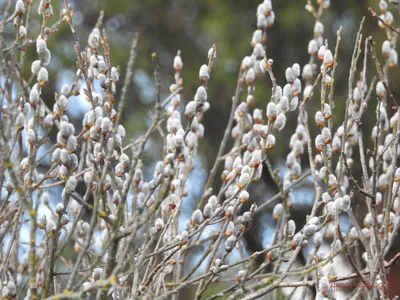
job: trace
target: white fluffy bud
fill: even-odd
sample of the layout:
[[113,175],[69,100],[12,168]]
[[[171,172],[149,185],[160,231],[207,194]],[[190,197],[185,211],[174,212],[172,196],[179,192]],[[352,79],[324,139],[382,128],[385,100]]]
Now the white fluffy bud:
[[199,72],[199,77],[200,81],[204,83],[205,82],[209,79],[208,68],[208,66],[204,64],[204,65],[201,66]]

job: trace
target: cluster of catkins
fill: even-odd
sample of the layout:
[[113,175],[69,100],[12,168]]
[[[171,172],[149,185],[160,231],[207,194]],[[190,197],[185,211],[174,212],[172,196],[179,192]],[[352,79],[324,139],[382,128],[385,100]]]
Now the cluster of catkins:
[[[333,136],[331,119],[333,107],[322,99],[321,108],[315,115],[315,122],[322,132],[316,136],[314,143],[315,148],[319,153],[313,157],[317,180],[325,186],[326,190],[318,200],[325,206],[323,217],[311,216],[302,230],[295,234],[296,227],[293,221],[289,219],[286,233],[291,238],[291,247],[304,246],[308,245],[307,239],[314,236],[313,241],[317,253],[324,238],[332,239],[334,227],[332,222],[336,213],[347,212],[351,205],[351,199],[348,194],[349,180],[345,172],[345,165],[351,167],[353,163],[353,148],[358,144],[359,134],[354,120],[348,119],[346,126],[340,125]],[[273,87],[272,101],[267,105],[268,124],[264,125],[262,112],[256,108],[253,112],[253,119],[246,115],[248,104],[252,102],[251,93],[252,83],[246,75],[246,82],[249,86],[250,102],[240,104],[235,116],[238,123],[232,132],[232,136],[236,138],[240,136],[240,120],[243,128],[247,124],[255,123],[248,132],[244,133],[241,145],[246,151],[243,156],[243,164],[250,163],[258,149],[265,149],[265,153],[275,145],[275,139],[271,133],[274,128],[280,130],[284,127],[286,119],[285,113],[297,109],[298,97],[301,92],[300,67],[297,63],[285,71],[287,83],[282,90],[279,86]],[[321,74],[322,90],[322,96],[333,82],[331,75],[335,62],[332,52],[328,48],[323,38],[324,26],[321,22],[317,20],[314,29],[314,38],[309,42],[308,51],[310,55],[310,62],[303,67],[302,75],[305,85],[303,96],[304,103],[312,97],[313,87],[318,61],[321,62],[320,70]],[[304,121],[299,111],[298,125],[290,140],[291,151],[286,158],[286,165],[290,170],[283,176],[283,190],[287,192],[286,199],[289,208],[294,198],[290,188],[293,181],[299,178],[302,173],[301,160],[308,142]],[[393,140],[393,132],[386,136],[384,144],[378,147],[379,154],[384,156],[383,168],[384,172],[380,176],[378,182],[378,190],[384,191],[388,183],[389,174],[394,170],[385,171],[390,167],[393,156],[387,147]],[[329,295],[333,296],[333,291],[329,287],[329,280],[334,280],[337,276],[337,271],[332,262],[326,266],[322,272],[323,276],[320,280],[318,296],[322,298]],[[361,82],[354,90],[354,106],[357,113],[362,113],[366,108],[366,104],[361,102],[366,92],[366,87],[361,88]],[[232,157],[228,156],[225,161],[224,180],[229,180],[239,164],[238,157],[233,161]],[[372,245],[371,231],[372,219],[371,214],[367,214],[362,232]],[[389,129],[388,117],[385,109],[380,108],[380,120],[385,131]],[[280,203],[274,207],[273,218],[278,219],[285,215],[284,206]],[[346,156],[346,164],[338,160],[336,168],[332,170],[332,156],[335,152],[339,157],[344,152]],[[276,248],[268,252],[267,259],[271,261],[276,260],[282,253]],[[377,86],[377,96],[381,98],[386,97],[386,90],[380,81]],[[342,247],[340,239],[334,239],[332,246],[332,252],[338,252]],[[349,238],[354,241],[358,239],[359,233],[353,226],[348,233]],[[261,60],[262,70],[267,71],[272,65],[272,61]],[[389,218],[390,233],[394,230],[394,215],[391,211]],[[389,66],[393,66],[389,57],[390,49],[383,53]],[[397,113],[390,120],[391,128],[397,126]],[[240,270],[237,279],[246,277],[246,271]],[[329,8],[329,0],[319,4],[324,9]],[[379,226],[383,225],[384,214],[378,216]],[[305,7],[309,12],[314,12],[313,5],[309,4]],[[342,150],[342,141],[345,133],[348,137]],[[320,252],[321,259],[325,259],[329,254]],[[247,57],[241,65],[246,70]],[[382,194],[378,193],[376,199],[382,199]],[[376,138],[377,128],[374,128],[375,134],[372,138]],[[324,235],[320,230],[326,226]],[[394,181],[399,180],[398,174]],[[394,201],[398,205],[398,198]],[[400,168],[395,173],[400,173]],[[392,58],[398,55],[392,54]],[[373,161],[369,167],[373,167]],[[392,187],[397,190],[397,186]]]
[[[2,287],[3,297],[13,298],[22,276],[32,271],[31,260],[37,260],[35,288],[43,287],[55,260],[54,255],[59,255],[70,240],[74,242],[74,249],[79,255],[71,274],[76,275],[89,248],[101,259],[105,267],[87,266],[87,275],[83,281],[83,292],[90,291],[100,279],[108,279],[114,268],[118,269],[118,284],[111,288],[118,295],[128,280],[124,270],[124,261],[129,255],[139,267],[146,261],[145,272],[141,275],[139,293],[145,292],[153,282],[160,283],[184,257],[191,237],[200,237],[206,226],[224,221],[220,235],[225,238],[223,254],[215,252],[209,261],[207,271],[217,274],[229,268],[225,259],[234,249],[245,232],[250,229],[257,208],[254,203],[248,211],[241,212],[244,203],[249,201],[248,185],[261,179],[265,159],[276,143],[274,134],[284,128],[288,114],[297,110],[302,99],[297,128],[290,139],[290,152],[286,158],[287,171],[277,183],[282,191],[282,202],[274,207],[272,214],[282,228],[280,236],[274,236],[273,242],[284,239],[283,246],[271,249],[266,256],[267,263],[277,261],[308,245],[308,240],[312,238],[316,257],[326,259],[329,253],[317,253],[322,244],[334,236],[334,223],[341,212],[352,215],[349,171],[353,164],[354,152],[361,138],[356,118],[350,117],[333,132],[332,116],[333,102],[331,95],[336,61],[324,38],[324,26],[320,19],[322,12],[330,6],[330,0],[320,0],[318,13],[310,1],[305,8],[315,16],[314,37],[308,44],[309,62],[303,68],[297,63],[286,69],[284,87],[277,85],[272,71],[273,60],[268,58],[264,50],[267,38],[267,28],[275,23],[271,0],[265,0],[257,8],[257,28],[251,39],[252,53],[241,61],[239,88],[248,90],[245,101],[240,102],[238,93],[233,118],[235,124],[230,131],[235,143],[231,152],[225,155],[221,190],[216,194],[211,187],[202,195],[206,203],[193,212],[183,231],[179,232],[179,218],[189,174],[192,170],[199,143],[204,134],[203,116],[210,107],[206,90],[216,53],[215,45],[208,52],[209,63],[201,66],[199,72],[199,85],[192,100],[180,112],[183,62],[179,50],[173,61],[174,81],[169,88],[171,95],[163,102],[156,103],[151,132],[165,120],[166,131],[161,160],[156,162],[151,180],[145,181],[143,163],[140,159],[149,133],[124,147],[126,133],[114,105],[119,78],[119,69],[111,64],[107,37],[96,27],[90,34],[84,51],[75,43],[78,70],[72,86],[64,85],[56,96],[52,111],[46,107],[40,96],[49,80],[47,68],[52,57],[46,41],[56,29],[45,27],[36,40],[37,59],[31,65],[32,76],[37,82],[29,89],[29,99],[20,95],[17,112],[11,115],[15,133],[24,135],[26,153],[21,153],[19,167],[28,196],[37,189],[37,201],[29,200],[25,203],[32,217],[43,208],[33,225],[46,234],[39,244],[32,238],[29,244],[36,249],[22,255],[17,283],[10,278]],[[368,163],[372,175],[367,183],[376,189],[366,189],[365,193],[373,194],[377,206],[393,201],[393,210],[377,215],[379,233],[388,232],[391,240],[396,223],[395,213],[400,214],[400,168],[395,169],[395,159],[399,150],[391,146],[400,128],[398,111],[389,119],[389,97],[386,83],[379,81],[376,86],[377,106],[377,123],[370,135],[378,153]],[[297,231],[295,222],[289,219],[289,210],[294,201],[292,186],[305,172],[301,169],[304,154],[317,150],[317,155],[310,153],[312,174],[318,191],[314,207],[323,206],[322,216],[318,217],[314,208],[304,227]],[[343,249],[342,241],[367,241],[371,249],[377,243],[373,229],[374,217],[370,212],[364,217],[363,228],[353,227],[340,239],[334,237],[330,252],[337,253]],[[83,119],[81,132],[77,134],[67,115],[70,96],[78,94],[81,77],[85,82],[84,94],[91,107]],[[321,106],[314,118],[320,133],[311,141],[304,105],[313,97],[314,81],[318,72],[321,77]],[[267,104],[265,113],[259,108],[253,108],[256,79],[269,74],[273,83],[271,101]],[[388,38],[382,45],[382,54],[385,60],[384,72],[397,65],[396,36],[381,22]],[[329,283],[338,276],[334,263],[328,263],[321,271],[322,276],[319,280],[317,299],[335,295]],[[351,110],[359,119],[366,110],[366,79],[362,77],[352,92]],[[21,42],[26,41],[27,29],[21,24],[26,4],[18,0],[12,17]],[[63,187],[60,199],[54,206],[46,189],[53,186],[45,181],[52,179]],[[40,158],[37,151],[46,144],[50,130],[57,130],[56,143]],[[38,11],[46,21],[54,14],[50,1],[41,0]],[[10,167],[7,191],[10,195],[19,184],[14,168]],[[385,1],[380,0],[381,20],[391,24],[393,19]],[[147,257],[153,251],[161,253],[165,262],[162,272],[155,272],[156,255]],[[51,152],[51,166],[43,173],[36,166]],[[71,23],[71,10],[67,7],[60,12],[60,23]],[[235,279],[242,285],[248,278],[247,270],[239,270]],[[85,194],[80,196],[76,189],[81,180],[87,188]],[[92,210],[91,221],[82,220],[84,209]],[[151,224],[141,237],[134,237],[144,224]],[[41,260],[44,255],[52,257],[53,261]],[[69,290],[74,279],[72,275],[67,286]],[[14,147],[17,142],[16,136],[11,143]],[[132,247],[134,238],[139,244]],[[94,204],[88,203],[91,195]],[[127,149],[133,150],[129,157]],[[31,296],[29,288],[26,299]]]

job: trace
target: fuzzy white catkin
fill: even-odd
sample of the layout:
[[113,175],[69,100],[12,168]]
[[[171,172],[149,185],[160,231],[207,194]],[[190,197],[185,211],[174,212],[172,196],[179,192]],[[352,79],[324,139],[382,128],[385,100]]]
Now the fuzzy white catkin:
[[47,48],[46,41],[40,36],[39,36],[36,41],[36,49],[38,54],[40,54],[44,52]]
[[196,95],[195,93],[195,98],[194,100],[198,103],[202,104],[207,101],[207,93],[206,89],[202,86],[200,86],[197,90]]
[[351,204],[351,200],[349,196],[348,195],[344,195],[341,201],[340,206],[341,210],[345,212],[347,212],[350,208]]
[[26,140],[28,144],[29,145],[33,145],[35,143],[36,139],[36,134],[34,130],[30,129],[26,132]]
[[67,181],[66,186],[65,185],[66,190],[68,193],[72,193],[75,189],[77,184],[77,180],[76,180],[75,176],[71,176]]
[[302,85],[300,79],[298,78],[296,78],[293,83],[291,87],[291,95],[296,95],[300,94],[302,89]]
[[266,114],[269,119],[273,121],[274,120],[275,120],[277,112],[277,109],[275,103],[271,102],[269,102],[267,106],[267,110]]
[[189,239],[189,235],[187,231],[185,230],[183,231],[182,231],[179,237],[180,240],[183,241],[187,240]]
[[330,194],[326,192],[322,194],[322,201],[326,204],[330,202],[331,200],[332,202],[332,199],[330,195],[328,195]]
[[235,224],[231,221],[230,221],[227,226],[225,234],[228,236],[236,234],[235,233]]
[[76,151],[78,143],[77,138],[75,136],[71,135],[67,140],[66,148],[69,152],[73,152]]
[[333,57],[332,52],[328,49],[327,49],[324,54],[324,56],[323,61],[325,65],[330,66],[333,64]]
[[273,213],[272,214],[275,219],[279,219],[282,215],[284,210],[283,205],[281,203],[277,203],[279,204],[276,204],[273,210]]
[[56,230],[56,226],[55,222],[51,219],[48,219],[46,222],[46,232],[50,233]]
[[39,99],[39,93],[37,89],[36,88],[32,88],[29,95],[29,100],[31,103],[32,106],[32,103],[37,103]]
[[116,67],[112,67],[111,70],[111,79],[116,82],[120,81],[119,80],[119,76],[118,69]]
[[266,144],[268,147],[269,148],[273,148],[275,146],[276,140],[274,135],[270,134],[269,134],[267,138],[267,140]]
[[281,100],[279,99],[283,96],[283,92],[281,87],[280,86],[276,86],[275,90],[275,94],[274,95],[276,100]]
[[321,134],[318,134],[315,139],[315,145],[317,150],[322,151],[322,149],[324,146],[324,140]]
[[[322,130],[321,134],[322,138],[323,139],[325,144],[329,144],[330,143],[331,135],[330,129],[328,127],[324,127]],[[326,141],[329,140],[329,142]]]
[[277,259],[279,254],[279,249],[275,248],[274,249],[270,249],[272,250],[268,252],[267,257],[269,261],[273,261]]
[[65,148],[60,151],[59,159],[60,158],[62,164],[67,165],[68,165],[71,159],[71,157],[69,153],[66,148]]
[[64,111],[66,111],[69,107],[69,101],[67,97],[63,95],[60,95],[58,100],[58,104],[60,108]]
[[390,41],[387,40],[383,42],[382,47],[382,55],[386,58],[388,58],[390,56],[391,48]]
[[63,213],[64,209],[64,204],[62,203],[58,203],[56,206],[55,210],[57,214],[61,215]]
[[335,175],[331,174],[329,174],[328,177],[328,185],[329,187],[333,186],[337,184],[337,180]]
[[305,236],[310,236],[314,235],[317,229],[317,226],[313,224],[310,224],[305,226],[303,232]]
[[102,132],[107,133],[110,131],[111,127],[111,122],[109,118],[107,117],[106,117],[102,119],[101,128]]
[[332,110],[329,104],[325,103],[324,106],[323,115],[324,113],[324,118],[329,119],[331,117],[332,111]]
[[206,218],[210,218],[214,213],[214,209],[212,204],[211,203],[207,203],[204,207],[203,212],[203,216]]
[[242,68],[247,69],[252,68],[254,64],[254,60],[252,60],[250,56],[245,56],[242,61]]
[[193,118],[196,112],[196,103],[195,101],[191,101],[186,105],[185,112],[186,117],[191,118]]
[[289,101],[287,97],[286,96],[282,96],[281,98],[280,96],[280,100],[279,103],[280,107],[284,113],[286,113],[290,110]]
[[262,41],[262,30],[258,29],[253,33],[252,39],[252,43],[253,45],[259,43],[263,42]]
[[300,66],[298,63],[296,63],[292,66],[292,70],[295,77],[299,77],[301,71]]
[[216,196],[214,195],[213,195],[209,198],[208,203],[210,203],[212,205],[213,209],[216,209],[218,204],[218,200]]
[[155,226],[157,230],[160,230],[164,228],[164,222],[161,218],[157,218],[155,222]]
[[192,223],[197,224],[195,225],[202,223],[203,221],[203,216],[202,212],[198,209],[194,211],[191,218]]
[[183,65],[183,63],[181,58],[178,54],[177,56],[175,56],[173,63],[173,67],[178,71],[182,69]]
[[292,176],[293,178],[297,178],[301,176],[301,167],[300,163],[296,161],[296,162],[293,163],[291,170]]
[[19,15],[20,15],[24,14],[25,10],[25,5],[23,1],[22,0],[18,0],[16,3],[15,8],[15,12]]
[[118,125],[117,132],[119,136],[120,136],[122,140],[124,140],[126,133],[125,129],[122,125]]
[[264,13],[267,13],[272,11],[272,4],[271,0],[264,0],[263,3],[263,4],[265,11]]
[[285,227],[284,233],[286,233],[286,229],[287,231],[289,236],[295,235],[294,234],[296,230],[296,225],[294,221],[293,220],[289,220],[289,221]]
[[300,232],[299,232],[295,234],[293,238],[293,242],[297,244],[297,245],[301,244],[301,243],[303,240],[303,234]]
[[249,198],[249,194],[247,190],[242,190],[239,195],[239,199],[242,201],[243,200],[247,201]]
[[284,113],[280,113],[277,117],[274,123],[274,128],[275,128],[280,131],[285,127],[286,121],[286,117]]
[[[245,173],[249,174],[250,175],[252,171],[250,167],[248,166],[250,165],[245,165],[242,169],[242,174]],[[246,160],[245,157],[243,158],[244,162]],[[248,153],[250,152],[246,152],[244,153]]]
[[262,161],[262,154],[261,150],[256,150],[252,153],[251,162],[254,165],[259,165]]
[[303,94],[304,98],[308,98],[312,96],[312,93],[313,89],[312,85],[309,85],[305,87]]
[[293,83],[293,81],[294,81],[296,77],[292,69],[293,68],[287,68],[285,72],[285,76],[288,83]]
[[381,82],[383,81],[379,81],[376,86],[376,94],[379,98],[383,98],[386,94],[386,90],[383,83]]
[[386,1],[382,0],[380,0],[379,5],[379,7],[382,13],[385,13],[387,9],[387,5]]
[[393,20],[393,15],[390,11],[386,11],[385,14],[385,18],[384,16],[385,21],[389,24],[392,24]]
[[320,35],[324,33],[324,25],[319,21],[318,20],[315,24],[314,29],[314,34],[316,35]]
[[204,64],[204,65],[201,66],[199,72],[199,78],[201,81],[205,81],[208,80],[209,76],[208,71],[208,66]]
[[318,44],[316,40],[314,39],[313,39],[309,41],[308,48],[308,54],[313,55],[317,53],[318,51]]
[[266,22],[268,27],[273,25],[275,20],[275,15],[274,11],[271,11],[269,15],[266,19]]
[[104,74],[100,73],[97,77],[98,80],[101,86],[104,87],[107,81],[107,77]]
[[70,128],[68,122],[63,121],[63,122],[60,123],[60,133],[61,133],[63,137],[69,137],[70,133]]
[[245,212],[242,216],[241,223],[245,225],[250,223],[252,219],[251,217],[251,213],[247,211],[248,212]]
[[49,49],[46,49],[42,54],[41,52],[41,57],[43,62],[43,66],[45,66],[49,65],[51,58],[51,53]]
[[262,116],[262,110],[258,109],[254,109],[253,114],[253,119],[256,120],[261,121],[263,117]]
[[35,75],[36,74],[40,71],[41,67],[41,63],[40,60],[36,60],[32,62],[31,67],[31,73]]
[[207,58],[208,57],[210,60],[211,56],[214,60],[217,56],[217,53],[216,48],[212,47],[211,47],[208,52]]
[[323,292],[327,292],[329,290],[330,286],[330,284],[328,278],[325,276],[324,276],[320,278],[319,285],[319,290],[321,290]]
[[320,47],[318,51],[318,58],[321,60],[323,60],[325,55],[326,50],[327,50],[325,46],[324,45]]
[[38,217],[37,224],[40,229],[44,229],[45,228],[46,220],[46,216],[44,215],[40,215],[42,216]]
[[290,97],[291,95],[292,84],[291,83],[287,83],[283,88],[283,95],[287,97]]
[[232,235],[226,240],[225,245],[226,251],[230,252],[235,247],[236,241],[236,237]]
[[17,127],[21,127],[23,128],[25,124],[25,115],[24,117],[23,113],[19,113],[17,116],[15,123],[16,127],[19,128]]
[[290,111],[292,111],[296,110],[297,106],[298,106],[299,100],[297,96],[296,96],[292,98],[290,102]]
[[393,48],[390,52],[390,54],[388,60],[387,59],[389,67],[392,67],[397,65],[398,61],[398,54],[396,50],[394,49]]
[[[50,5],[48,5],[45,9],[44,14],[47,16],[52,16],[54,14],[53,7]],[[49,0],[48,2],[50,2]]]
[[248,184],[250,180],[250,175],[247,173],[242,173],[240,177],[239,178],[238,183],[242,186],[244,186]]
[[257,27],[260,28],[260,29],[265,27],[266,25],[266,19],[264,14],[258,14],[257,17]]
[[243,282],[245,280],[247,273],[245,270],[239,270],[236,277],[239,282]]
[[245,78],[246,82],[248,85],[252,85],[253,84],[256,77],[256,76],[255,72],[253,68],[249,68],[246,74]]
[[359,236],[357,231],[355,227],[352,227],[350,230],[348,235],[350,239],[354,239],[352,240],[358,239]]
[[322,113],[321,111],[317,111],[315,115],[315,119],[317,126],[321,127],[322,125],[323,127],[324,122],[324,118]]
[[48,73],[47,69],[46,69],[42,67],[39,71],[37,76],[37,80],[40,82],[44,81],[45,82],[49,81],[48,80]]

